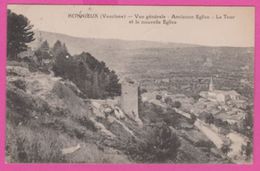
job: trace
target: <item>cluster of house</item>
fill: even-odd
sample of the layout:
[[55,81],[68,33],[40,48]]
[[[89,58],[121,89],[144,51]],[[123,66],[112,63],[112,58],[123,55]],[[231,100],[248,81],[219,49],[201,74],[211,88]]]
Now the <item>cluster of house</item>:
[[[243,110],[247,107],[246,99],[240,95],[240,94],[233,90],[226,91],[222,90],[216,90],[214,87],[213,80],[212,77],[209,86],[209,90],[200,92],[200,96],[202,97],[202,103],[212,109],[209,112],[213,113],[215,117],[223,120],[226,121],[231,124],[238,123],[239,123],[245,118],[246,114],[247,113]],[[217,104],[217,108],[214,108],[216,105]],[[205,109],[208,107],[204,107]]]
[[215,101],[221,103],[227,103],[229,101],[235,101],[240,100],[240,93],[239,95],[236,91],[232,90],[228,91],[220,90],[216,90],[214,87],[212,76],[210,82],[209,86],[209,90],[208,91],[204,91],[200,92],[200,96],[210,100],[213,101]]
[[[197,115],[207,112],[213,114],[215,118],[220,119],[227,122],[231,124],[241,124],[242,120],[245,118],[246,114],[245,110],[247,105],[246,99],[240,95],[240,94],[233,90],[227,90],[229,91],[222,90],[218,90],[214,88],[213,79],[211,78],[208,91],[203,91],[199,93],[200,97],[201,97],[198,102],[195,102],[193,98],[188,97],[183,94],[172,94],[167,91],[150,91],[142,94],[142,101],[147,101],[154,104],[159,106],[166,107],[164,100],[165,98],[170,97],[174,101],[180,101],[182,108],[182,110],[193,113]],[[156,96],[161,97],[159,100]]]

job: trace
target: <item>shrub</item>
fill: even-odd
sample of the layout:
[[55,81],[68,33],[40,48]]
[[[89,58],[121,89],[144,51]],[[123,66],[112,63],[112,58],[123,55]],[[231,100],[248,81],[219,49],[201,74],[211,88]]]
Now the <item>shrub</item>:
[[213,115],[212,114],[208,114],[207,116],[206,114],[205,121],[207,124],[213,124],[215,119]]
[[165,99],[165,103],[170,106],[174,105],[173,104],[173,100],[169,97],[166,97]]
[[133,160],[138,161],[136,162],[155,163],[162,163],[167,161],[168,160],[175,160],[177,156],[178,148],[179,148],[181,144],[178,138],[170,129],[164,122],[163,124],[155,126],[151,128],[149,126],[149,129],[148,134],[143,142],[134,143],[128,145],[128,152]]
[[172,106],[172,107],[179,108],[181,107],[181,102],[177,101],[175,101]]
[[221,148],[221,151],[226,155],[231,151],[230,144],[223,144]]
[[187,121],[191,124],[194,124],[197,119],[196,115],[192,114],[190,115],[191,117],[192,118]]
[[26,84],[24,80],[22,80],[18,79],[18,80],[13,81],[13,83],[16,87],[25,91],[26,91]]
[[156,99],[159,100],[163,99],[162,98],[162,96],[160,95],[156,95]]

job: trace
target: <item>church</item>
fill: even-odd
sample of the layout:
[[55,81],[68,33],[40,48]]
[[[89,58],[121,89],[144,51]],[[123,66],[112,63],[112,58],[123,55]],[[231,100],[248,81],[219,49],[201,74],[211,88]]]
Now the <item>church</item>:
[[221,90],[216,90],[214,87],[213,81],[212,77],[211,77],[209,85],[209,90],[207,91],[200,92],[200,96],[212,101],[222,103],[227,103],[225,102],[232,100],[230,101],[239,100],[240,98],[240,96],[236,91],[232,90],[227,91]]

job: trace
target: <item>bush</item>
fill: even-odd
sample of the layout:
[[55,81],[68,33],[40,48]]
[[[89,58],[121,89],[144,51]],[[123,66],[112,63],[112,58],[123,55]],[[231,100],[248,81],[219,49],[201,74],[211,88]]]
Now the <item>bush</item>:
[[166,97],[165,99],[165,103],[170,106],[174,105],[173,104],[173,100],[169,97]]
[[175,101],[172,106],[172,107],[179,108],[181,107],[181,102],[177,101]]
[[149,127],[149,132],[144,141],[132,144],[127,145],[128,151],[128,152],[133,160],[144,163],[160,163],[167,162],[167,160],[169,160],[173,161],[176,159],[178,150],[181,144],[178,138],[170,129],[164,122],[163,124],[151,127]]
[[223,144],[221,148],[221,150],[226,156],[231,150],[230,144]]
[[205,119],[205,123],[209,124],[213,124],[215,119],[213,115],[211,114],[207,114],[209,115],[206,115]]
[[192,118],[187,121],[191,124],[194,124],[197,119],[197,116],[193,114],[190,115],[191,117]]
[[162,98],[162,96],[160,95],[156,95],[156,100],[161,100]]
[[19,80],[14,80],[13,83],[16,87],[25,91],[26,91],[26,84],[24,80],[17,79]]

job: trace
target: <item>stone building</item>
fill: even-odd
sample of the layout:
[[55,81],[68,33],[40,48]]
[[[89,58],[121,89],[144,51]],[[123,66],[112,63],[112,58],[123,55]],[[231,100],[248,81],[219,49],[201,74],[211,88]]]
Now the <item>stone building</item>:
[[122,82],[121,87],[121,98],[120,102],[121,108],[128,117],[133,119],[134,120],[141,126],[142,124],[142,122],[139,117],[138,108],[138,96],[139,90],[138,92],[139,87],[138,83],[128,78],[127,78]]
[[230,101],[235,101],[240,99],[240,96],[236,91],[232,90],[229,91],[217,90],[214,88],[213,79],[211,78],[209,86],[209,90],[206,92],[201,92],[200,95],[201,96],[209,100],[221,103],[227,103],[225,102],[232,100]]

